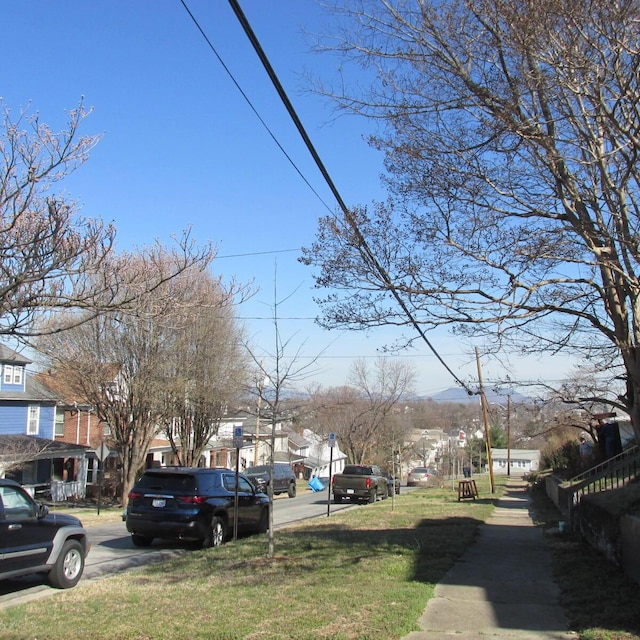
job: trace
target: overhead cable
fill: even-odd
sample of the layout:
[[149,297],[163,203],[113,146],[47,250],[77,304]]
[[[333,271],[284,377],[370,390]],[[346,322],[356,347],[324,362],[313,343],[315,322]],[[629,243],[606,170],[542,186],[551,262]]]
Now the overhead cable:
[[471,395],[475,393],[460,379],[439,354],[405,302],[387,271],[374,255],[360,229],[354,216],[344,202],[308,135],[285,91],[241,8],[236,0],[229,0],[229,3],[256,52],[283,103],[335,198],[347,222],[355,235],[361,250],[366,256],[416,331],[439,361],[456,381],[460,385]]

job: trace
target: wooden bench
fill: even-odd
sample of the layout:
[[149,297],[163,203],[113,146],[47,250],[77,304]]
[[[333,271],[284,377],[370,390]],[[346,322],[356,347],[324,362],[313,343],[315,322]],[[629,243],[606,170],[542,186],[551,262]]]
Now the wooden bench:
[[465,499],[471,499],[475,500],[478,495],[478,493],[476,485],[475,480],[464,479],[466,480],[460,480],[458,484],[458,501]]

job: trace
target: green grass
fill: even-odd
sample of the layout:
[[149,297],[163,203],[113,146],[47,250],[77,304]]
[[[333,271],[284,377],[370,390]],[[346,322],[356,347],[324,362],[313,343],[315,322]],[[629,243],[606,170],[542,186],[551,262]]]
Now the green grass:
[[492,497],[480,481],[480,500],[458,502],[452,487],[418,490],[395,497],[375,504],[322,517],[275,532],[275,558],[266,558],[266,536],[250,536],[219,548],[193,552],[164,563],[91,583],[82,581],[75,589],[56,593],[51,600],[16,606],[0,612],[0,638],[131,639],[200,638],[280,640],[291,639],[379,640],[398,638],[413,630],[437,581],[473,540],[478,525],[491,514],[497,494]]
[[[457,493],[449,487],[421,489],[395,497],[393,508],[390,499],[363,508],[337,513],[275,532],[275,558],[266,558],[266,536],[250,536],[219,548],[192,552],[164,563],[93,582],[81,582],[75,589],[55,593],[51,599],[0,610],[0,639],[74,640],[88,638],[121,640],[206,639],[235,640],[395,640],[418,628],[417,622],[437,582],[474,539],[478,524],[489,516],[507,480],[497,477],[495,494],[489,494],[487,478],[476,478],[481,497],[477,500],[457,502]],[[618,570],[600,562],[593,552],[569,537],[551,536],[564,605],[570,610],[577,637],[586,640],[630,640],[637,629],[638,587],[626,581]],[[558,516],[548,504],[536,497],[536,519],[542,527],[557,522]]]
[[61,513],[73,515],[79,518],[85,527],[92,527],[122,519],[123,507],[111,505],[105,506],[101,506],[99,514],[98,512],[97,505],[89,504],[82,506],[70,506],[63,504],[58,505],[53,505],[49,507],[51,513]]

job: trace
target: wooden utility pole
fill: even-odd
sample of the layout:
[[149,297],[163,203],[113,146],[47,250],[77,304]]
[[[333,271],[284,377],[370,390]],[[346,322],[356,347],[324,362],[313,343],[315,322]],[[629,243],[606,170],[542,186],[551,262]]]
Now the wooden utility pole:
[[477,347],[475,350],[476,356],[479,384],[482,409],[483,411],[483,416],[485,435],[487,460],[490,482],[490,488],[492,495],[495,491],[494,479],[491,452],[491,445],[489,421],[488,404],[484,393],[482,375],[478,351]]

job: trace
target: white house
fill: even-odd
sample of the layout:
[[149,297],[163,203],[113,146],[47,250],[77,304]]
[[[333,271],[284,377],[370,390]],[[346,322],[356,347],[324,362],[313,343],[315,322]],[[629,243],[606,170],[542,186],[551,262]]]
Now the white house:
[[510,475],[522,475],[539,470],[541,454],[539,450],[503,449],[491,449],[492,460],[492,465],[494,474],[506,475],[510,466]]

